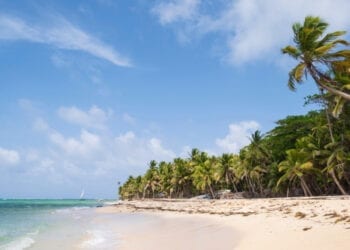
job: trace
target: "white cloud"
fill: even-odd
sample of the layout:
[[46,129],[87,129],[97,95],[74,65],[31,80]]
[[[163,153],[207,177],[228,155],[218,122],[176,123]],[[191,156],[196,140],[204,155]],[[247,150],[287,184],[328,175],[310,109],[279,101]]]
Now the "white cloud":
[[122,134],[117,137],[116,136],[116,141],[118,142],[127,144],[131,142],[135,139],[135,134],[131,131],[129,131],[124,134]]
[[237,123],[233,123],[229,125],[229,132],[224,138],[220,138],[216,139],[216,145],[220,148],[220,152],[238,153],[241,148],[249,144],[249,136],[256,131],[260,127],[258,123],[254,121],[245,121]]
[[135,123],[135,118],[130,115],[131,114],[125,113],[124,113],[122,117],[123,121],[131,125],[134,125]]
[[134,132],[129,131],[124,134],[122,134],[115,138],[115,153],[117,157],[116,159],[119,165],[123,166],[136,167],[136,169],[145,169],[149,161],[154,159],[158,161],[163,160],[172,160],[176,155],[172,150],[165,148],[162,144],[161,140],[157,138],[149,138],[137,137]]
[[88,157],[96,153],[101,147],[101,142],[100,137],[96,134],[91,133],[85,130],[82,130],[79,139],[73,138],[66,138],[61,134],[58,132],[52,132],[49,134],[49,138],[53,143],[61,148],[65,152],[69,154],[70,155],[76,155],[84,157]]
[[111,110],[107,111],[105,111],[101,109],[96,106],[92,106],[88,111],[84,111],[78,108],[73,106],[74,107],[60,107],[58,110],[58,114],[61,118],[70,123],[80,125],[84,127],[102,129],[106,128],[106,123],[111,116],[112,115],[112,111]]
[[[42,119],[38,119],[36,122],[38,128],[45,127],[39,131],[45,132],[49,140],[48,152],[39,154],[31,152],[27,152],[27,163],[36,163],[34,170],[39,173],[49,172],[56,175],[61,175],[65,173],[69,175],[82,174],[99,175],[109,173],[116,171],[126,174],[141,174],[147,167],[148,162],[153,159],[158,161],[165,160],[171,161],[177,155],[170,149],[164,147],[160,139],[155,137],[137,136],[133,131],[129,131],[118,136],[114,137],[104,131],[99,131],[95,133],[82,129],[79,136],[72,137],[66,136],[61,132],[49,127]],[[40,124],[46,124],[42,127]]]
[[104,59],[118,66],[129,67],[132,65],[129,59],[120,55],[113,47],[104,43],[95,37],[75,26],[68,21],[62,18],[56,19],[54,25],[50,26],[36,25],[25,21],[19,18],[6,15],[0,14],[0,40],[22,40],[39,43],[42,43],[54,46],[61,49],[82,51],[99,58]]
[[[182,25],[176,25],[177,34],[181,34],[186,37],[200,36],[211,33],[221,33],[225,39],[220,42],[226,45],[226,52],[224,52],[224,59],[230,63],[237,65],[259,60],[275,61],[277,57],[281,57],[280,48],[291,42],[292,36],[291,25],[296,22],[302,22],[305,16],[310,15],[320,16],[330,23],[330,30],[349,30],[350,26],[350,21],[348,13],[350,8],[350,1],[346,0],[319,0],[316,5],[315,1],[303,0],[297,0],[293,1],[287,0],[234,0],[226,1],[222,8],[217,11],[207,14],[210,11],[202,12],[197,11],[195,15],[191,15],[192,18],[182,19]],[[179,20],[175,18],[169,18],[165,23],[159,11],[158,15],[161,24],[171,24]],[[170,7],[166,10],[171,12],[171,6],[161,2],[161,5]],[[164,9],[162,13],[168,13]]]
[[162,146],[162,141],[156,138],[151,138],[148,143],[149,147],[149,148],[154,155],[160,155],[170,159],[175,157],[176,156],[175,153],[170,150],[166,149]]
[[0,166],[3,165],[17,165],[20,161],[20,155],[17,151],[13,150],[5,149],[1,147],[0,148]]
[[195,14],[199,5],[201,0],[174,0],[166,2],[162,2],[156,5],[152,10],[153,13],[158,16],[160,23],[164,25],[169,23],[176,22],[180,20],[187,20],[192,18]]

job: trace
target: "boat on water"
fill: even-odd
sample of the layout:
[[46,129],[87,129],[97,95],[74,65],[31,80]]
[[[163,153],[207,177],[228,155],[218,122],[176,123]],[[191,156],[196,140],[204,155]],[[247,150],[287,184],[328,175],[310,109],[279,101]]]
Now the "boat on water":
[[85,191],[83,188],[82,191],[80,195],[80,198],[78,199],[83,200],[84,199]]

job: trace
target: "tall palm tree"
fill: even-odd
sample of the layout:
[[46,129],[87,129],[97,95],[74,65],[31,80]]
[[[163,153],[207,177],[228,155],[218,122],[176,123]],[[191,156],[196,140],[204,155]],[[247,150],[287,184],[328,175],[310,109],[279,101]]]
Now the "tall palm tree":
[[218,166],[218,171],[216,172],[217,178],[215,179],[220,180],[221,180],[226,188],[230,188],[233,187],[234,191],[238,193],[238,190],[236,184],[237,180],[237,176],[235,173],[236,168],[239,163],[239,157],[236,155],[224,153],[221,157],[218,158],[218,163],[217,168]]
[[209,191],[212,198],[215,198],[215,194],[213,185],[216,181],[215,175],[216,167],[216,158],[214,157],[209,157],[206,152],[201,152],[193,159],[192,163],[194,167],[194,171],[192,175],[194,186],[201,191]]
[[152,196],[154,199],[156,188],[160,186],[159,181],[159,170],[157,166],[157,162],[153,160],[149,163],[149,168],[146,173],[144,177],[144,182],[143,198],[145,198],[147,191],[151,190],[150,191],[152,192]]
[[188,161],[180,158],[176,158],[173,162],[174,169],[173,176],[171,182],[175,191],[177,196],[181,198],[185,195],[189,195],[191,191],[191,180],[192,168]]
[[243,158],[242,167],[243,172],[240,173],[245,175],[244,176],[249,187],[251,192],[256,193],[256,186],[260,190],[260,194],[263,195],[263,182],[262,184],[263,177],[267,171],[267,167],[270,161],[270,157],[268,152],[263,142],[263,136],[260,131],[255,131],[250,138],[251,143],[241,151],[241,157]]
[[324,89],[333,95],[338,96],[346,100],[350,101],[350,94],[349,89],[344,88],[342,81],[337,81],[328,74],[329,71],[336,70],[349,70],[350,50],[341,50],[335,51],[338,45],[342,45],[349,46],[348,42],[338,37],[345,35],[346,31],[337,31],[323,35],[328,26],[328,24],[318,17],[308,16],[305,19],[303,24],[297,23],[293,24],[293,29],[295,46],[289,45],[282,49],[283,53],[287,54],[295,59],[299,62],[290,72],[288,85],[291,90],[295,90],[295,83],[302,83],[304,78],[308,73],[312,77],[320,89]]
[[[307,74],[311,75],[321,92],[321,94],[324,89],[336,97],[334,99],[336,103],[333,112],[337,117],[345,101],[350,101],[350,95],[348,82],[350,66],[350,50],[341,50],[335,51],[338,45],[342,45],[349,46],[348,42],[338,37],[345,35],[346,31],[337,31],[323,35],[329,25],[318,17],[307,16],[303,24],[297,23],[293,25],[295,47],[290,45],[282,49],[282,52],[289,55],[300,62],[289,72],[289,80],[288,85],[290,89],[295,90],[295,83],[302,83],[304,78]],[[334,169],[328,168],[329,172],[341,193],[346,194],[343,189],[338,180]],[[332,130],[332,126],[326,109],[328,125],[332,143],[335,143]],[[333,77],[328,73],[333,71]]]
[[296,149],[291,149],[287,151],[287,158],[279,164],[279,171],[283,173],[283,174],[277,183],[277,186],[286,181],[289,181],[289,183],[293,183],[294,181],[299,180],[305,196],[311,196],[313,195],[306,181],[305,176],[311,173],[318,173],[318,170],[314,168],[310,154],[306,152]]
[[331,176],[338,188],[341,193],[341,194],[346,195],[348,194],[345,189],[340,182],[340,180],[343,176],[346,159],[349,159],[349,156],[346,151],[346,148],[341,141],[336,143],[329,143],[329,144],[325,146],[326,155],[328,156],[326,166],[324,169],[324,171],[328,172]]
[[163,161],[159,163],[159,177],[160,191],[164,193],[169,198],[170,198],[173,192],[173,187],[172,183],[173,171],[172,164]]

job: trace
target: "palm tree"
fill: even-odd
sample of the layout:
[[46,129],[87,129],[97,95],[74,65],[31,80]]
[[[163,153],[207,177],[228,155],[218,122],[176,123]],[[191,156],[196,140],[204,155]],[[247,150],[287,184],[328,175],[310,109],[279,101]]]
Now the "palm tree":
[[172,180],[173,174],[173,169],[171,164],[163,161],[159,163],[159,181],[161,192],[165,193],[168,198],[170,198],[173,192],[173,188],[171,180]]
[[301,150],[295,149],[291,149],[287,151],[287,158],[279,164],[279,171],[283,173],[283,174],[277,182],[277,186],[286,181],[289,181],[289,183],[293,183],[294,181],[299,180],[305,196],[311,196],[313,195],[306,181],[305,176],[311,173],[318,173],[318,170],[313,167],[313,163],[310,154]]
[[192,170],[191,166],[188,161],[180,158],[176,158],[173,162],[174,170],[173,176],[171,182],[173,186],[174,190],[176,190],[176,195],[181,198],[185,195],[189,195],[191,191],[191,176],[193,171]]
[[238,163],[239,165],[239,158],[237,155],[229,154],[224,153],[221,157],[218,158],[218,163],[217,168],[218,166],[218,171],[216,172],[217,178],[215,179],[220,180],[224,183],[224,184],[226,188],[230,188],[232,186],[235,192],[238,192],[237,185],[236,187],[237,177],[235,171]]
[[256,193],[256,186],[259,188],[261,196],[263,193],[263,185],[262,180],[264,175],[267,171],[267,167],[270,161],[270,157],[268,152],[264,145],[263,140],[263,136],[260,131],[255,131],[250,138],[251,143],[241,151],[241,156],[243,159],[242,165],[243,168],[241,174],[243,174],[247,182],[251,192]]
[[293,26],[294,38],[295,46],[289,45],[281,50],[282,52],[289,55],[300,62],[290,71],[288,85],[291,90],[295,90],[295,83],[302,83],[304,78],[307,74],[311,75],[314,80],[320,89],[324,89],[334,95],[350,101],[350,93],[344,88],[342,81],[337,81],[330,76],[328,72],[334,70],[348,70],[348,68],[350,57],[350,50],[342,50],[334,51],[339,44],[348,46],[350,44],[346,41],[338,38],[344,35],[346,31],[337,31],[323,35],[328,26],[329,25],[318,17],[307,16],[302,24],[296,22]]
[[192,176],[195,187],[201,191],[209,191],[212,198],[215,198],[215,194],[214,190],[213,185],[216,181],[215,175],[216,167],[216,158],[214,157],[208,157],[207,153],[203,152],[200,152],[200,153],[196,155],[192,162],[194,169]]
[[[293,25],[295,47],[290,45],[281,50],[282,52],[289,55],[300,62],[289,72],[289,80],[288,85],[290,89],[295,90],[295,83],[302,83],[303,79],[307,74],[311,75],[322,93],[323,89],[327,90],[330,94],[334,95],[336,104],[333,111],[334,115],[338,116],[345,101],[350,101],[350,97],[348,85],[350,62],[350,50],[342,50],[334,51],[339,44],[349,46],[348,42],[338,38],[345,34],[345,31],[337,31],[323,35],[329,25],[318,17],[307,16],[303,25],[297,23]],[[337,179],[334,169],[330,168],[329,172],[341,193],[346,194]],[[326,109],[328,125],[332,143],[335,143],[332,130],[332,126]],[[334,77],[330,76],[329,72],[333,72]]]
[[[324,171],[328,172],[331,176],[342,195],[346,195],[349,193],[347,193],[342,185],[339,180],[342,176],[342,173],[344,173],[345,162],[348,157],[349,160],[349,156],[347,154],[346,149],[342,142],[339,142],[335,143],[330,143],[325,146],[326,151],[328,156],[326,166],[324,169]],[[339,173],[337,177],[337,172]]]
[[151,190],[152,194],[152,198],[154,198],[156,189],[160,186],[159,181],[159,170],[157,167],[157,162],[153,160],[149,163],[149,168],[146,173],[144,177],[144,182],[143,198],[145,198],[147,191]]

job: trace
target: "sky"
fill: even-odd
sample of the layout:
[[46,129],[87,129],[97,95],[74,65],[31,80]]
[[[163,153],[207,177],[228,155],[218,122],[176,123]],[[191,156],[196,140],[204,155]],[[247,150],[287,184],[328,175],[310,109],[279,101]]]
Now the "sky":
[[304,97],[317,91],[311,81],[299,86],[295,93],[287,88],[288,72],[296,63],[280,53],[280,48],[292,43],[291,24],[302,21],[307,14],[320,16],[331,24],[328,30],[350,30],[348,14],[350,0],[198,0],[85,0],[80,1],[26,0],[0,1],[0,198],[78,198],[84,188],[86,198],[117,198],[117,182],[122,182],[130,175],[144,174],[150,160],[169,161],[176,157],[187,157],[193,147],[217,155],[225,152],[236,153],[249,142],[248,136],[258,129],[265,133],[274,127],[276,121],[290,115],[304,114],[314,107],[304,107]]

